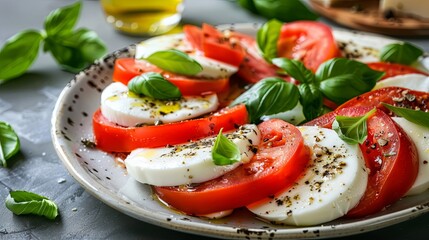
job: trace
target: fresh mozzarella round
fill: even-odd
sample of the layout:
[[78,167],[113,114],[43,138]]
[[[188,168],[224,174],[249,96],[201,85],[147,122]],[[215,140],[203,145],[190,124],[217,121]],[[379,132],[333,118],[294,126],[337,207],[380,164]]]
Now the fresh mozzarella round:
[[101,113],[109,120],[123,126],[136,126],[144,124],[153,124],[177,122],[200,116],[216,110],[219,104],[218,99],[216,94],[212,94],[203,96],[186,96],[179,100],[169,101],[163,101],[144,96],[139,95],[129,91],[127,86],[119,82],[114,82],[104,89],[101,96]]
[[138,59],[145,58],[158,51],[168,50],[171,49],[176,49],[188,53],[189,56],[195,60],[202,66],[203,70],[195,76],[200,77],[217,79],[220,78],[229,78],[233,74],[238,71],[238,68],[229,64],[224,63],[204,56],[194,50],[187,41],[184,41],[184,34],[175,34],[173,35],[168,35],[151,38],[138,44],[136,47],[136,52],[135,57]]
[[406,75],[401,75],[388,78],[378,82],[377,83],[374,88],[374,90],[377,89],[381,88],[394,86],[407,88],[412,90],[429,92],[429,77],[421,74],[404,74]]
[[128,173],[135,179],[140,182],[158,186],[175,186],[195,183],[199,183],[213,179],[220,176],[229,171],[233,170],[241,164],[248,162],[254,155],[254,146],[260,143],[260,133],[256,125],[249,124],[242,126],[234,132],[225,133],[225,136],[237,145],[241,154],[241,161],[228,165],[223,166],[215,165],[212,158],[212,150],[216,136],[202,139],[197,141],[179,145],[156,148],[142,148],[132,151],[129,156],[125,159],[125,163]]
[[298,127],[303,135],[305,145],[312,149],[311,159],[307,168],[296,184],[271,198],[248,206],[248,209],[257,215],[272,222],[299,226],[303,226],[319,224],[333,220],[344,215],[359,202],[366,189],[368,177],[364,159],[358,145],[349,145],[339,138],[336,132],[332,130],[318,127],[309,126],[307,127]]
[[270,119],[281,119],[287,122],[297,125],[304,121],[305,119],[305,115],[304,117],[302,105],[298,102],[298,104],[292,109],[288,111],[275,114],[271,115],[263,116],[263,120]]
[[417,149],[419,160],[419,169],[417,177],[413,185],[406,195],[413,195],[421,193],[428,189],[429,189],[429,128],[424,127],[413,123],[403,118],[399,117],[391,117],[397,124],[401,126],[414,143]]

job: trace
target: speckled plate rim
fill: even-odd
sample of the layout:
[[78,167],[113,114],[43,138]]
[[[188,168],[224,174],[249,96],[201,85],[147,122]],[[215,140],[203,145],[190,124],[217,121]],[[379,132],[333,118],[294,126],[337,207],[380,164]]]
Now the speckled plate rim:
[[[84,72],[91,72],[97,65],[110,59],[115,58],[121,54],[130,51],[132,46],[114,52],[97,61],[82,72],[76,75],[67,85],[60,94],[55,106],[51,120],[52,125],[51,134],[54,147],[59,157],[66,168],[72,176],[84,189],[104,203],[117,210],[137,219],[166,228],[189,233],[220,238],[247,238],[270,239],[323,238],[344,236],[366,232],[389,226],[404,221],[414,218],[429,211],[429,200],[417,204],[411,207],[405,209],[358,220],[350,222],[308,227],[286,228],[278,228],[274,227],[269,229],[249,228],[243,229],[238,227],[215,225],[203,222],[191,222],[181,218],[176,218],[168,219],[169,214],[150,211],[146,209],[133,207],[128,201],[113,193],[104,185],[97,181],[86,171],[82,168],[82,164],[77,161],[75,156],[69,155],[67,147],[67,142],[62,134],[60,134],[60,122],[65,110],[65,99],[71,94],[76,82],[81,81]],[[221,28],[230,28],[240,31],[255,31],[259,25],[252,23],[224,25]],[[353,34],[369,36],[365,33],[353,32]],[[370,35],[371,37],[384,39],[386,38]]]

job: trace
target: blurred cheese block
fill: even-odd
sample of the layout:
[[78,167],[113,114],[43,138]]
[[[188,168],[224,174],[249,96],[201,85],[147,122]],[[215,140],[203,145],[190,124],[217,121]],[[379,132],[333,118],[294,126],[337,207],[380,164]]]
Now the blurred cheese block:
[[427,18],[429,21],[429,1],[427,0],[380,0],[380,10],[383,12],[391,10],[398,13],[404,14],[411,15],[423,18]]

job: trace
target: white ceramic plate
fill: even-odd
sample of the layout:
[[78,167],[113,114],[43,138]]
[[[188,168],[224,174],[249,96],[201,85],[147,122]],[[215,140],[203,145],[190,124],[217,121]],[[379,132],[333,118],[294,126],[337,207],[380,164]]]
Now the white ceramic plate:
[[[243,209],[236,210],[232,215],[221,220],[212,221],[183,215],[167,208],[159,203],[153,196],[149,187],[135,181],[128,176],[125,170],[116,163],[113,156],[93,148],[86,147],[84,143],[87,139],[93,141],[92,124],[92,115],[99,106],[101,92],[112,80],[113,62],[117,58],[134,56],[135,46],[130,46],[121,50],[117,51],[98,61],[72,79],[62,92],[54,110],[52,120],[52,135],[54,147],[70,174],[90,193],[113,208],[140,220],[168,228],[191,233],[222,238],[294,239],[301,238],[324,238],[332,236],[344,236],[373,230],[391,225],[412,218],[429,211],[429,191],[417,196],[404,198],[384,211],[372,216],[362,219],[338,219],[323,225],[308,227],[296,227],[272,225],[258,220],[250,213]],[[342,41],[352,41],[368,46],[378,47],[393,41],[384,38],[355,33],[335,31],[335,36]],[[249,34],[255,34],[258,24],[236,24],[222,27],[231,28]],[[354,43],[348,46],[353,47]]]

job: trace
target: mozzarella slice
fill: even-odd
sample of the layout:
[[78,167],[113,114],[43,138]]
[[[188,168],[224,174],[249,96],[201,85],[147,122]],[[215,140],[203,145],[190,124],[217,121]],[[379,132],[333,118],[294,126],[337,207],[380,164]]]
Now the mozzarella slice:
[[388,78],[378,82],[377,83],[374,88],[374,90],[376,89],[393,86],[402,87],[407,88],[413,90],[429,92],[429,77],[426,76],[421,74],[404,74],[406,75],[401,75]]
[[176,49],[185,52],[202,66],[203,70],[195,76],[200,77],[217,79],[220,78],[229,78],[233,74],[238,71],[237,67],[206,57],[195,51],[190,44],[186,41],[184,41],[184,34],[175,34],[173,35],[167,35],[151,38],[138,44],[136,47],[136,52],[135,57],[138,59],[145,58],[158,51],[160,51],[172,49]]
[[309,165],[303,175],[293,187],[277,194],[272,198],[262,202],[254,203],[247,208],[260,217],[271,222],[300,226],[313,225],[319,224],[333,220],[344,215],[359,202],[365,191],[367,183],[368,175],[363,157],[358,145],[350,145],[341,140],[333,130],[317,127],[298,127],[303,135],[305,145],[312,149],[311,159]]
[[206,114],[216,110],[219,104],[218,99],[216,94],[212,94],[203,96],[186,96],[179,100],[171,101],[166,101],[156,100],[152,98],[138,95],[129,91],[127,86],[119,82],[115,82],[106,87],[102,93],[101,98],[101,113],[109,120],[123,126],[136,126],[144,124],[149,124],[168,123],[186,120]]
[[196,183],[199,183],[213,179],[220,176],[229,171],[233,170],[241,164],[249,161],[254,154],[254,146],[260,143],[260,133],[256,125],[249,125],[242,126],[234,132],[226,133],[225,136],[237,145],[241,154],[241,161],[230,165],[220,166],[214,164],[212,157],[212,149],[216,137],[205,138],[197,141],[179,145],[159,148],[142,148],[132,151],[129,156],[125,159],[125,163],[128,173],[135,179],[140,182],[158,186],[173,186]]
[[428,189],[429,189],[429,128],[424,127],[413,123],[403,118],[399,117],[391,117],[395,122],[402,127],[402,128],[408,135],[414,143],[417,149],[419,160],[419,168],[417,177],[413,185],[406,195],[413,195],[421,193]]

